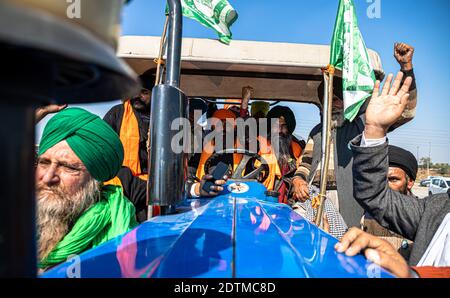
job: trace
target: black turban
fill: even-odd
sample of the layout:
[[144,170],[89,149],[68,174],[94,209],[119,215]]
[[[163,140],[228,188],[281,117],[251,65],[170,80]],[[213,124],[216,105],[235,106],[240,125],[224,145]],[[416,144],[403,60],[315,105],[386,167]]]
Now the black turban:
[[269,120],[273,118],[279,118],[282,116],[285,118],[287,127],[289,132],[292,134],[295,130],[296,126],[296,121],[295,116],[292,110],[289,108],[285,106],[276,106],[270,110],[267,115],[267,117]]
[[194,113],[195,110],[201,110],[202,114],[206,113],[208,109],[208,107],[207,103],[203,100],[199,98],[191,98],[190,100],[189,98],[188,109],[189,113]]
[[417,175],[418,167],[418,163],[414,155],[410,152],[404,149],[391,145],[390,144],[388,149],[389,167],[396,167],[400,168],[405,171],[405,172],[411,179],[415,181]]
[[155,83],[155,75],[153,72],[153,70],[147,70],[147,71],[140,75],[139,78],[141,82],[142,87],[149,90],[152,90]]

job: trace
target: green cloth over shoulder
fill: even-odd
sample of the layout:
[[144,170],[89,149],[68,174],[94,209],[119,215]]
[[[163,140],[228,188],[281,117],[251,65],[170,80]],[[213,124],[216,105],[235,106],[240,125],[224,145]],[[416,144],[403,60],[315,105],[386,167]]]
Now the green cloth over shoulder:
[[135,218],[135,207],[124,195],[121,186],[108,185],[102,188],[101,197],[100,201],[89,208],[76,222],[71,230],[55,247],[45,259],[40,261],[39,268],[45,268],[56,265],[67,260],[70,256],[80,254],[86,250],[100,245],[118,236],[127,232],[133,228],[138,224]]

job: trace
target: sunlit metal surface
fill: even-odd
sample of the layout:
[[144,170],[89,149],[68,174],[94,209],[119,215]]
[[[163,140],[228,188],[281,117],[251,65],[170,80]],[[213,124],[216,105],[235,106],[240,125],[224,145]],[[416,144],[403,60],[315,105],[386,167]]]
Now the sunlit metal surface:
[[335,252],[334,247],[337,240],[304,219],[286,205],[265,201],[264,188],[260,183],[246,182],[250,189],[243,193],[232,193],[227,188],[217,197],[211,200],[186,200],[178,209],[181,213],[173,215],[156,217],[142,224],[130,232],[115,239],[101,246],[86,252],[46,272],[42,277],[178,277],[184,278],[193,277],[360,277],[391,277],[388,273],[366,260],[363,256],[349,257]]

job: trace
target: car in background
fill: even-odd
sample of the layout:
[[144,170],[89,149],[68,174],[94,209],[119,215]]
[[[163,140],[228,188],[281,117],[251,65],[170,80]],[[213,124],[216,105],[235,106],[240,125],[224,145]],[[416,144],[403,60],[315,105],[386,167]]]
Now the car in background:
[[420,186],[423,187],[428,187],[430,184],[430,179],[426,178],[428,179],[422,179],[419,183]]
[[423,179],[419,182],[419,185],[423,187],[429,187],[430,183],[430,181],[434,178],[438,178],[435,176],[428,176],[427,178]]
[[429,185],[429,195],[443,193],[450,193],[450,178],[442,177],[435,177],[431,179],[431,183]]

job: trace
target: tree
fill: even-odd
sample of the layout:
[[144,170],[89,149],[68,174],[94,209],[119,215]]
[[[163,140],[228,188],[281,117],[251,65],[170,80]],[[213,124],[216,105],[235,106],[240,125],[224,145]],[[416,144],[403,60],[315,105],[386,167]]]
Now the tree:
[[420,168],[425,169],[427,169],[429,163],[429,167],[431,168],[433,167],[433,163],[432,163],[430,158],[428,157],[422,157],[419,162]]
[[450,173],[450,165],[448,164],[442,163],[440,163],[435,165],[435,168],[437,168],[439,174],[442,175],[446,175]]

